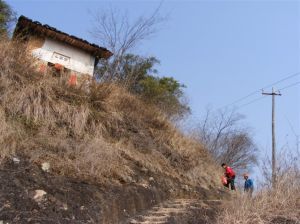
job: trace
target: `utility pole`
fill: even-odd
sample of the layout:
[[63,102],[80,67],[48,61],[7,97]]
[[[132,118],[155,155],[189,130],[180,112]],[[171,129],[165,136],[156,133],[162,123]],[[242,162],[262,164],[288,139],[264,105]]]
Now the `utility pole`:
[[281,96],[281,93],[279,92],[276,93],[274,90],[274,88],[272,88],[272,93],[270,93],[262,92],[263,95],[271,95],[272,97],[272,185],[274,189],[276,186],[276,146],[275,129],[275,96]]

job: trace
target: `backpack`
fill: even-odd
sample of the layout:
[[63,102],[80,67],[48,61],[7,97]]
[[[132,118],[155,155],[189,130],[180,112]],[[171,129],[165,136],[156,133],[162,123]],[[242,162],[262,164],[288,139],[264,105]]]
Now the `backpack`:
[[221,177],[221,181],[223,185],[227,185],[227,179],[224,175],[222,176]]

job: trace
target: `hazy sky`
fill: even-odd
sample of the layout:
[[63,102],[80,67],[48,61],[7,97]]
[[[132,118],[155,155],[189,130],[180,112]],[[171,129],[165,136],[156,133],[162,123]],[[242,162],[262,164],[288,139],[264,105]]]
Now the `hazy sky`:
[[[168,15],[168,20],[154,37],[144,42],[135,52],[145,56],[155,56],[162,62],[158,69],[161,75],[175,77],[187,86],[186,92],[190,101],[193,113],[190,120],[194,122],[204,113],[205,108],[209,105],[216,108],[229,104],[250,93],[300,71],[300,1],[214,1],[166,1],[162,3],[161,14]],[[18,15],[22,14],[30,18],[55,27],[63,31],[86,39],[95,42],[89,33],[91,29],[91,11],[100,10],[105,10],[111,7],[126,11],[129,17],[133,19],[141,15],[146,15],[150,13],[159,5],[159,1],[79,1],[65,0],[61,1],[6,0],[17,11]],[[285,150],[292,150],[296,143],[295,134],[300,135],[300,84],[282,91],[282,96],[276,98],[277,125],[278,149],[288,145]],[[262,153],[271,152],[271,96],[240,108],[239,112],[246,115],[246,122],[251,126],[257,143]],[[300,74],[273,86],[278,89],[300,81]],[[258,92],[235,105],[239,106],[248,103],[262,95]],[[266,91],[271,91],[269,87]]]

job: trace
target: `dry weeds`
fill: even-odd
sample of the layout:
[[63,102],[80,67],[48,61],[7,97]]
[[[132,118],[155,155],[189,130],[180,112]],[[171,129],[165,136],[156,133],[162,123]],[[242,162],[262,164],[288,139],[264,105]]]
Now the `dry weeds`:
[[[52,171],[60,174],[98,181],[119,180],[127,181],[134,177],[136,167],[131,164],[138,164],[139,169],[145,168],[153,172],[159,172],[165,175],[180,179],[184,175],[196,184],[203,179],[203,174],[196,171],[212,163],[203,146],[184,136],[176,129],[160,111],[153,106],[144,103],[136,97],[130,94],[123,87],[112,84],[97,83],[93,81],[86,82],[76,88],[68,86],[64,75],[58,78],[50,71],[44,74],[37,71],[37,61],[26,54],[26,49],[22,44],[15,42],[0,41],[0,118],[2,125],[0,129],[1,158],[8,157],[14,154],[22,153],[29,157],[33,162],[40,163],[44,161],[50,161]],[[215,167],[211,164],[206,178],[210,178],[209,184],[215,184],[218,180],[214,177]]]
[[264,188],[261,190],[252,198],[244,194],[239,195],[233,200],[226,203],[224,211],[219,215],[218,224],[225,224],[229,223],[242,224],[263,224],[268,223],[285,224],[283,223],[292,224],[296,224],[300,223],[300,181],[297,177],[297,173],[291,170],[278,181],[276,189]]

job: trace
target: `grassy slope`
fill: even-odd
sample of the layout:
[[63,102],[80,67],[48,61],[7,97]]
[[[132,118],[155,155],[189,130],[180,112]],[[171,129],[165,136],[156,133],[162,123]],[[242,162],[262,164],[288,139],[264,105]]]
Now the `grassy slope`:
[[179,192],[183,190],[193,192],[201,187],[203,193],[209,197],[208,189],[217,189],[218,176],[216,167],[203,147],[192,140],[184,136],[169,122],[167,118],[154,107],[146,104],[119,86],[108,84],[85,83],[81,86],[74,88],[67,86],[64,78],[53,77],[50,73],[43,75],[35,71],[33,59],[26,56],[21,46],[3,41],[0,44],[0,120],[0,150],[2,163],[13,155],[26,158],[33,164],[39,166],[44,162],[49,162],[51,167],[51,175],[57,175],[99,185],[114,186],[134,185],[148,187],[154,179],[157,188],[164,192]]

